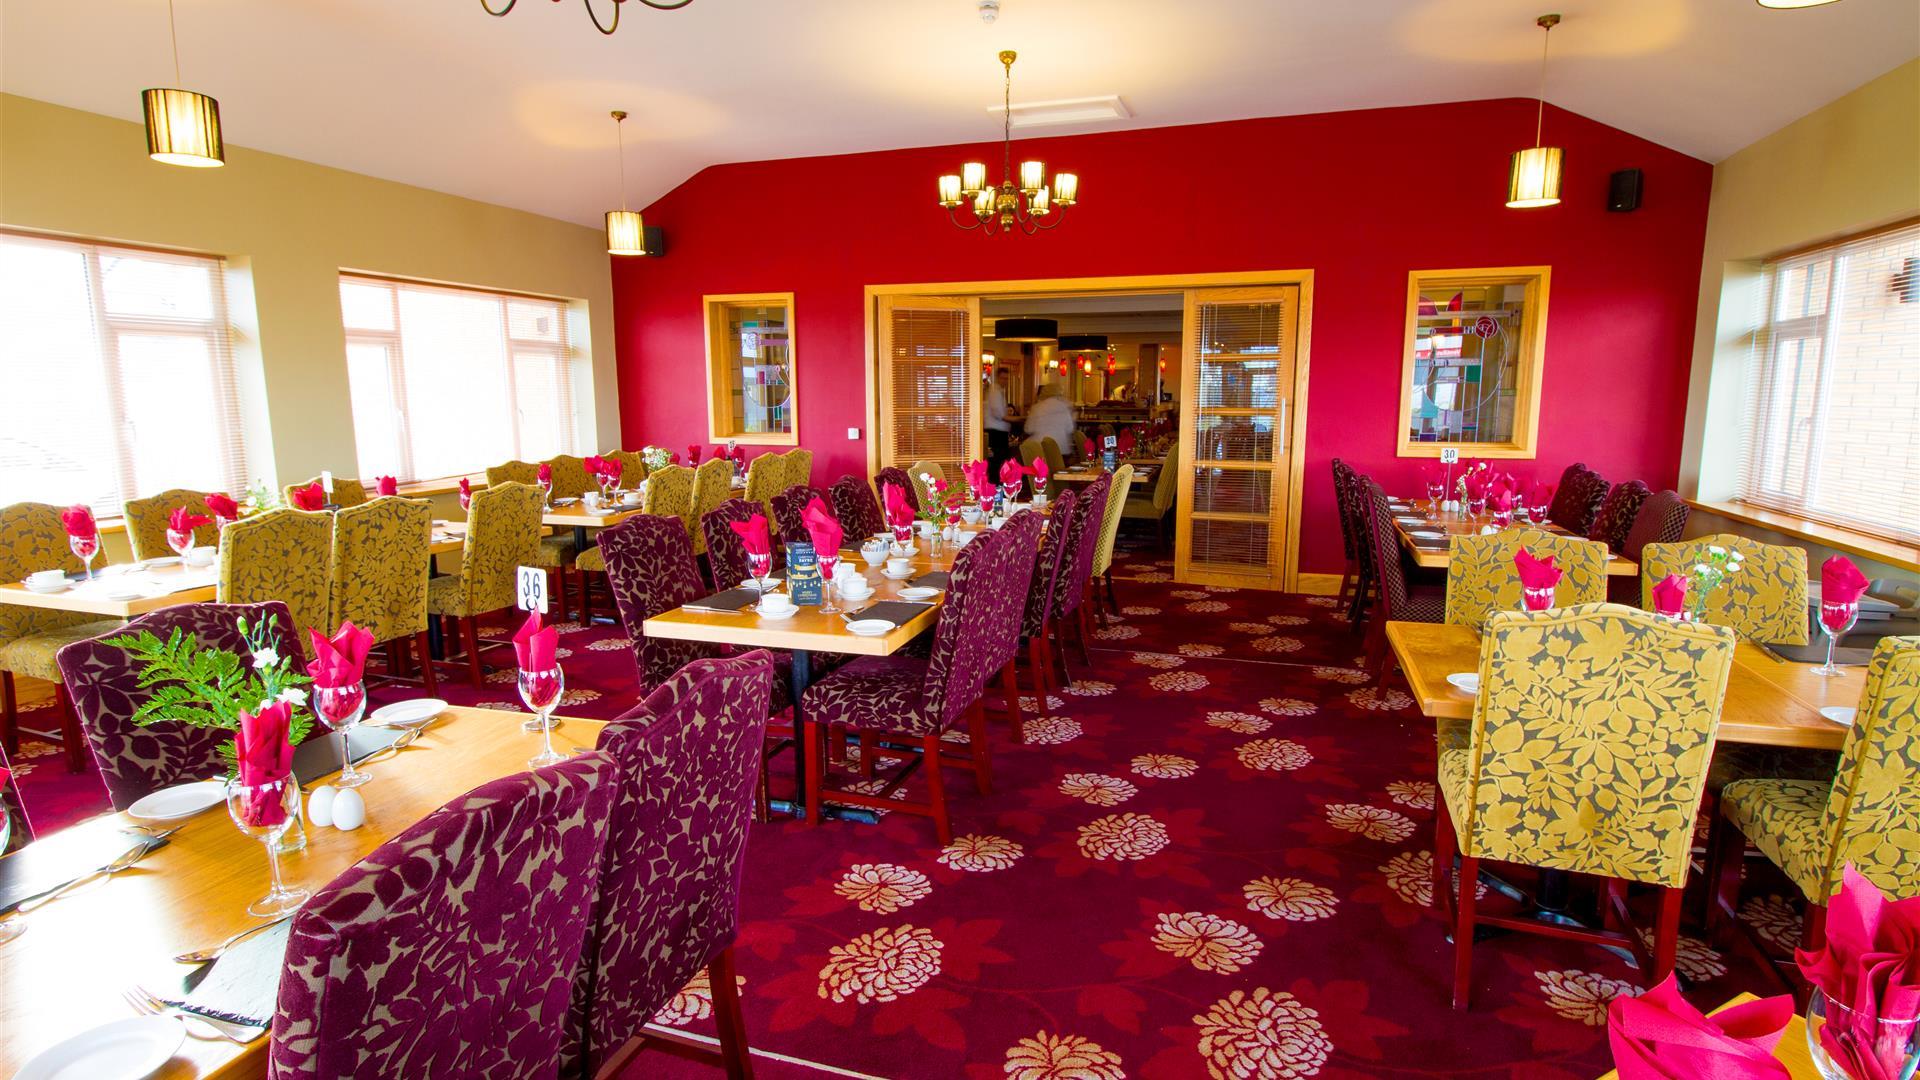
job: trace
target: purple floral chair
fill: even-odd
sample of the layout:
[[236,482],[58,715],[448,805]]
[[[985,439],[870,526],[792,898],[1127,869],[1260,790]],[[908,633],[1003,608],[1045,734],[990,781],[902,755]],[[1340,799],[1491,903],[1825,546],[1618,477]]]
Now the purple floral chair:
[[[1066,547],[1056,582],[1052,614],[1063,680],[1070,683],[1071,675],[1066,666],[1065,633],[1072,629],[1084,664],[1091,668],[1092,662],[1089,641],[1092,632],[1091,607],[1085,604],[1097,537],[1095,531],[1103,518],[1106,500],[1111,487],[1111,477],[1108,473],[1088,485],[1067,524]],[[1057,511],[1053,519],[1057,527],[1060,520]]]
[[1651,489],[1643,481],[1631,480],[1615,485],[1605,498],[1587,534],[1588,539],[1606,543],[1612,552],[1621,552],[1641,506],[1651,494]]
[[4,747],[0,745],[0,770],[7,774],[6,780],[0,783],[0,818],[7,822],[5,843],[0,845],[0,855],[8,854],[22,847],[34,838],[34,833],[26,813],[24,803],[20,795],[17,776],[13,775],[12,766],[5,752]]
[[1585,536],[1592,527],[1609,490],[1608,482],[1601,475],[1576,462],[1564,472],[1548,514],[1549,520],[1576,536]]
[[111,633],[64,646],[56,657],[77,717],[115,810],[124,810],[146,794],[170,786],[225,773],[217,748],[231,741],[232,732],[165,720],[141,727],[131,720],[135,710],[152,695],[141,683],[139,662],[108,641],[147,629],[164,640],[177,629],[197,640],[201,647],[246,655],[247,646],[236,624],[241,617],[254,626],[276,619],[276,649],[299,666],[304,654],[294,632],[288,607],[277,600],[254,604],[193,603],[164,608],[139,617]]
[[657,515],[637,515],[601,532],[598,541],[606,563],[608,583],[627,636],[632,640],[641,691],[651,693],[691,661],[725,655],[726,647],[691,641],[648,638],[643,629],[646,620],[707,595],[706,587],[701,580],[688,534],[677,518]]
[[[996,621],[987,630],[988,640],[996,646],[991,661],[1000,672],[1003,705],[1015,744],[1024,744],[1024,721],[1016,673],[1016,665],[1034,585],[1045,520],[1040,513],[1023,509],[999,530],[1004,550],[1000,555],[1008,565],[995,567],[995,587]],[[1037,711],[1045,712],[1045,697],[1038,694],[1035,699]]]
[[[1029,665],[1032,671],[1036,700],[1042,707],[1055,682],[1051,674],[1054,662],[1053,647],[1051,640],[1053,600],[1067,547],[1067,528],[1050,528],[1045,531],[1037,553],[1034,571],[1024,607],[1021,634],[1027,644]],[[1073,491],[1064,491],[1052,500],[1052,521],[1071,523],[1079,498]],[[1024,741],[1017,732],[1015,741]]]
[[847,541],[860,541],[886,531],[887,526],[873,488],[860,476],[850,474],[841,477],[832,484],[829,490],[830,501],[837,519],[841,524]]
[[720,1055],[729,1076],[751,1075],[730,950],[738,927],[741,883],[770,700],[777,673],[769,652],[756,650],[731,659],[693,661],[601,733],[599,751],[613,758],[622,773],[611,811],[611,830],[580,976],[575,981],[567,1054],[568,1073],[584,1061],[587,1075],[619,1075],[655,1033],[641,1034],[652,1015],[703,970],[707,971],[721,1044]]
[[874,478],[874,489],[877,493],[883,490],[882,485],[892,483],[903,490],[908,503],[917,514],[919,507],[918,489],[905,468],[897,466],[890,466],[879,471]]
[[613,757],[596,752],[483,784],[409,827],[317,892],[292,922],[271,1035],[268,1076],[274,1080],[357,1076],[502,1078],[556,1077],[561,1063],[575,982],[584,954],[621,772]]
[[[935,628],[935,643],[927,659],[900,654],[855,659],[815,683],[804,692],[802,714],[805,751],[809,762],[822,762],[822,735],[834,725],[900,742],[917,741],[918,750],[883,751],[891,756],[911,758],[917,751],[929,786],[927,803],[893,800],[889,791],[871,795],[841,790],[832,791],[835,802],[933,817],[941,844],[951,843],[952,833],[941,773],[942,735],[966,717],[969,734],[969,755],[980,791],[991,788],[984,713],[978,698],[993,670],[998,644],[990,639],[1005,606],[1023,603],[1025,582],[997,580],[997,571],[1012,564],[1007,556],[1014,544],[1003,532],[987,532],[961,549],[952,564],[946,598]],[[807,786],[808,824],[818,823],[825,777]]]
[[803,519],[802,513],[811,500],[817,498],[827,502],[827,492],[805,484],[794,484],[784,491],[771,497],[770,503],[773,510],[776,539],[782,543],[807,542],[811,538]]
[[1377,588],[1374,613],[1367,621],[1366,652],[1370,666],[1381,676],[1392,658],[1384,635],[1387,621],[1445,622],[1445,589],[1415,589],[1409,585],[1407,562],[1384,491],[1378,483],[1367,477],[1358,477],[1365,490],[1364,502],[1373,549]]
[[[1690,512],[1689,506],[1676,492],[1669,489],[1650,494],[1641,502],[1623,541],[1617,550],[1624,559],[1641,562],[1646,546],[1655,543],[1675,543],[1682,539]],[[1641,583],[1638,576],[1608,575],[1608,600],[1630,606],[1640,606],[1643,601]]]
[[[702,517],[700,527],[706,541],[712,585],[721,590],[737,587],[750,574],[745,548],[739,537],[729,525],[733,522],[744,522],[763,510],[758,503],[736,498],[728,500]],[[774,543],[775,563],[779,564],[780,544]]]

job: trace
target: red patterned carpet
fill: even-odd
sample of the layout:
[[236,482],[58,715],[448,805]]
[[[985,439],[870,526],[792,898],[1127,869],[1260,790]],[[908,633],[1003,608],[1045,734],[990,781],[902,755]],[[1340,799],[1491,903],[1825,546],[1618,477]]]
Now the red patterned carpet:
[[[947,772],[958,840],[942,850],[925,819],[895,813],[877,825],[780,823],[756,827],[749,852],[744,925],[737,951],[748,1027],[757,1049],[878,1077],[1075,1078],[1455,1076],[1589,1078],[1610,1067],[1603,1024],[1607,1001],[1633,987],[1634,971],[1616,956],[1583,946],[1508,935],[1478,945],[1473,1011],[1457,1015],[1447,1002],[1451,950],[1428,896],[1434,771],[1431,729],[1396,682],[1382,689],[1351,667],[1358,642],[1325,600],[1177,586],[1153,554],[1131,553],[1116,566],[1125,619],[1101,630],[1095,671],[1028,722],[1029,745],[1011,746],[997,723],[993,794],[980,796],[962,769]],[[631,704],[629,656],[616,629],[596,626],[564,637],[575,714],[611,717]],[[1680,963],[1694,1000],[1712,1006],[1740,991],[1776,989],[1751,966],[1685,938]],[[99,804],[49,756],[29,758],[24,794],[44,827]],[[662,1012],[660,1022],[711,1031],[705,987],[696,982]],[[1782,899],[1750,903],[1755,926],[1784,943],[1797,933],[1798,916]],[[511,707],[509,675],[480,696],[459,685],[450,699]],[[629,1075],[713,1075],[649,1054]],[[765,1060],[768,1076],[817,1074]]]

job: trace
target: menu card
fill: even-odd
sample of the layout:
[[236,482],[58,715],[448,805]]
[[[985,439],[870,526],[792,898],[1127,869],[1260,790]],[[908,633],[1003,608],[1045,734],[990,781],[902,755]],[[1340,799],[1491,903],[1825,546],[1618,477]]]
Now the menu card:
[[822,583],[817,556],[812,543],[807,541],[796,541],[785,544],[786,560],[787,591],[792,602],[797,605],[818,604],[822,603]]

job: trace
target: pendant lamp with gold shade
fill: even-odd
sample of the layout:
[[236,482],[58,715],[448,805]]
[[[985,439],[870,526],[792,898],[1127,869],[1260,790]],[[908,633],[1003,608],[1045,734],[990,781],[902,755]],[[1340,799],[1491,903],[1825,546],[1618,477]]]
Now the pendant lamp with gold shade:
[[621,195],[621,209],[607,212],[605,216],[605,227],[609,254],[617,256],[646,256],[644,223],[641,212],[627,210],[624,170],[624,147],[621,124],[629,115],[623,110],[614,110],[610,113],[616,124],[616,142],[620,161],[619,168]]
[[1540,93],[1537,104],[1535,145],[1531,148],[1514,153],[1511,160],[1507,208],[1532,208],[1556,205],[1560,202],[1562,151],[1560,147],[1542,145],[1545,85],[1547,65],[1547,43],[1551,29],[1561,21],[1560,14],[1544,14],[1535,23],[1544,30]]
[[[203,168],[219,167],[225,164],[218,101],[204,94],[179,88],[151,88],[142,92],[149,155],[153,160],[172,165]],[[169,25],[177,84],[181,80],[173,0],[168,0]]]

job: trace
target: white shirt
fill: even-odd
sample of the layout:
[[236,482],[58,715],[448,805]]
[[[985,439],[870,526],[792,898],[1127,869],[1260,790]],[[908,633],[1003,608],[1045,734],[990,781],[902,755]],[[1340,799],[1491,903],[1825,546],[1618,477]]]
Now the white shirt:
[[998,382],[990,384],[986,402],[985,427],[989,430],[1006,432],[1011,430],[1010,422],[1006,419],[1007,404],[1005,390]]
[[1064,454],[1072,454],[1074,445],[1073,438],[1076,426],[1073,408],[1064,397],[1055,395],[1043,398],[1035,402],[1029,411],[1025,423],[1025,430],[1028,437],[1052,438]]

